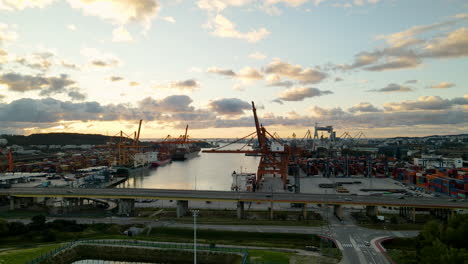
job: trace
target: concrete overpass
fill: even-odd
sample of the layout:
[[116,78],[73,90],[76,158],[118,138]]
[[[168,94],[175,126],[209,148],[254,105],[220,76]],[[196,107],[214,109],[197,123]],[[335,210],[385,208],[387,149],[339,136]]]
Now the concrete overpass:
[[[179,215],[183,215],[188,212],[188,200],[237,202],[238,206],[238,216],[242,217],[244,209],[244,202],[251,202],[289,203],[310,204],[324,204],[335,205],[335,212],[338,216],[342,215],[341,209],[341,205],[360,205],[367,206],[367,213],[372,215],[376,213],[377,206],[388,206],[404,208],[402,214],[414,214],[414,208],[425,208],[439,210],[468,209],[468,201],[460,201],[454,202],[446,198],[408,197],[401,199],[397,197],[381,196],[355,196],[335,194],[325,194],[281,193],[253,192],[211,191],[196,190],[144,189],[138,189],[116,188],[111,189],[75,188],[11,188],[9,189],[0,189],[0,196],[17,197],[54,197],[73,198],[77,199],[84,198],[103,198],[120,199],[120,203],[119,207],[127,207],[132,211],[134,199],[144,199],[177,200],[178,206],[177,210]],[[122,210],[123,214],[128,210],[124,208]],[[271,208],[271,218],[273,213]]]

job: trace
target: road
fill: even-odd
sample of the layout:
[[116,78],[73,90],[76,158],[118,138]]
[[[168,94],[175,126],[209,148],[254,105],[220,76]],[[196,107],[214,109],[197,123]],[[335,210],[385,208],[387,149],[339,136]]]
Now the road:
[[0,189],[0,195],[6,196],[29,197],[49,197],[92,198],[111,198],[134,199],[191,200],[237,202],[237,201],[254,202],[302,203],[353,205],[399,206],[407,207],[434,208],[468,209],[468,201],[462,201],[454,202],[443,198],[415,197],[409,197],[405,199],[398,199],[397,197],[381,196],[355,196],[335,194],[315,194],[293,193],[276,193],[246,192],[218,191],[173,190],[159,189],[132,189],[116,188],[112,189],[74,188],[12,188],[8,189]]

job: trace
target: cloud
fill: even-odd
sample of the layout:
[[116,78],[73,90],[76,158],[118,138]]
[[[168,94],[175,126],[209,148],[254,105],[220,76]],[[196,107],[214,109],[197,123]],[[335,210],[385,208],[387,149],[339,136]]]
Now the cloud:
[[348,111],[352,113],[361,112],[361,113],[368,112],[379,112],[383,111],[381,110],[369,103],[365,102],[361,103],[360,103],[348,109]]
[[235,76],[237,78],[244,81],[252,81],[259,80],[263,79],[263,75],[257,70],[255,68],[249,67],[245,67],[239,71]]
[[370,71],[379,71],[392,70],[396,70],[410,68],[414,68],[420,65],[421,64],[421,60],[417,58],[411,57],[396,57],[398,58],[391,59],[383,63],[382,63],[375,65],[366,67],[363,69]]
[[223,98],[225,99],[220,99],[212,101],[209,104],[209,108],[213,111],[221,115],[240,115],[244,113],[244,110],[248,110],[251,109],[251,105],[247,102],[236,98]]
[[463,57],[468,56],[468,28],[461,28],[450,33],[446,36],[437,38],[427,44],[423,49],[422,55],[423,57],[438,58],[452,58]]
[[230,77],[238,79],[243,81],[244,82],[250,82],[263,79],[263,75],[261,72],[254,68],[250,67],[245,67],[243,68],[237,73],[232,70],[228,69],[222,69],[215,67],[210,67],[212,68],[208,68],[207,72]]
[[113,37],[112,41],[115,42],[132,42],[133,40],[133,38],[129,32],[123,27],[119,27],[115,29],[114,28],[112,35],[113,33]]
[[77,28],[76,27],[74,24],[71,24],[67,25],[67,28],[71,31],[76,31]]
[[[334,69],[349,70],[361,68],[370,71],[381,71],[414,68],[420,66],[426,59],[435,58],[459,58],[468,56],[468,28],[464,27],[454,30],[453,27],[463,22],[468,21],[468,15],[464,14],[460,14],[452,17],[448,20],[432,24],[415,26],[403,31],[385,35],[380,35],[376,36],[376,40],[384,40],[386,45],[382,48],[377,49],[373,51],[364,51],[355,55],[353,63],[350,65],[346,64],[334,65]],[[446,33],[449,30],[453,31]]]
[[171,16],[164,16],[166,17],[162,17],[162,19],[168,22],[174,24],[172,23],[176,23],[176,20]]
[[387,111],[404,111],[425,110],[443,110],[450,109],[454,106],[459,105],[468,105],[468,96],[449,99],[443,99],[438,96],[424,96],[419,98],[415,101],[406,101],[395,103],[388,103],[384,104],[384,109]]
[[124,78],[120,76],[112,76],[108,79],[113,82],[117,82],[123,80]]
[[391,83],[386,86],[386,87],[379,89],[367,90],[370,92],[387,92],[385,93],[392,92],[408,92],[413,91],[413,89],[407,86],[405,86],[393,83]]
[[189,79],[181,81],[176,81],[170,82],[167,84],[159,84],[154,86],[154,88],[161,89],[170,89],[189,90],[193,90],[200,87],[200,83],[197,81],[193,79]]
[[316,88],[310,88],[303,87],[299,88],[292,88],[284,91],[279,94],[278,99],[285,101],[301,101],[307,98],[321,96],[331,94],[333,94],[333,92],[326,90],[320,90]]
[[81,54],[87,58],[89,62],[88,62],[90,67],[93,68],[99,69],[100,68],[111,68],[119,66],[121,63],[120,59],[116,56],[112,54],[102,52],[94,48],[85,48],[81,49]]
[[39,75],[34,76],[32,75],[24,75],[17,73],[12,72],[0,75],[0,84],[6,85],[10,91],[21,92],[25,92],[39,90],[41,95],[46,95],[64,92],[71,85],[75,84],[75,81],[69,79],[67,75],[63,74],[58,77],[47,77]]
[[184,95],[173,95],[167,97],[163,99],[157,100],[150,97],[144,99],[138,103],[139,108],[149,112],[174,113],[189,113],[194,111],[195,109],[194,107],[189,105],[194,101],[188,96]]
[[450,88],[455,86],[455,84],[450,82],[441,82],[439,83],[431,86],[428,88],[439,89],[445,89]]
[[129,82],[129,85],[133,87],[134,86],[138,86],[141,84],[139,83],[134,81],[130,81],[132,82]]
[[68,92],[68,96],[69,96],[71,100],[76,101],[82,101],[86,99],[86,95],[82,93],[77,89],[72,89]]
[[314,84],[320,82],[327,77],[326,73],[319,71],[313,68],[303,68],[299,65],[294,65],[284,62],[279,59],[274,59],[271,63],[266,66],[264,71],[268,74],[274,74],[280,77],[286,77],[298,81],[303,84]]
[[418,80],[409,80],[404,83],[408,84],[413,84],[418,83]]
[[197,5],[200,9],[213,12],[219,12],[229,7],[230,6],[237,6],[237,7],[245,5],[253,1],[251,0],[197,0]]
[[[10,26],[6,24],[0,23],[0,45],[6,42],[10,42],[16,40],[18,36],[16,32]],[[1,2],[0,5],[1,7]]]
[[26,8],[34,8],[39,7],[37,8],[42,8],[46,6],[55,1],[56,0],[0,0],[0,10],[13,11],[18,10],[22,10]]
[[237,75],[236,74],[233,70],[224,69],[221,69],[216,67],[212,67],[207,70],[208,73],[212,73],[221,75],[233,77]]
[[335,82],[338,82],[343,81],[343,78],[339,77],[336,77],[335,80]]
[[62,101],[50,98],[40,99],[34,99],[24,98],[10,102],[9,104],[0,104],[0,122],[21,122],[44,123],[58,122],[62,120],[67,121],[94,121],[98,120],[102,121],[125,120],[137,120],[139,119],[152,120],[157,117],[155,113],[148,114],[140,109],[132,108],[122,104],[116,105],[111,104],[103,106],[96,102],[89,102],[75,103],[67,101]]
[[236,29],[236,24],[231,21],[225,17],[217,13],[217,15],[210,17],[208,22],[205,26],[212,30],[210,34],[223,38],[230,38],[243,39],[249,42],[257,42],[263,39],[270,34],[269,30],[262,28],[256,30],[252,30],[248,32],[241,32]]
[[262,60],[266,58],[267,58],[267,56],[259,52],[255,52],[255,53],[248,54],[250,55],[248,57],[253,59]]
[[124,25],[133,22],[142,24],[145,28],[149,28],[151,24],[151,20],[157,16],[159,9],[159,1],[155,0],[111,0],[113,1],[105,0],[68,0],[68,2],[71,6],[73,8],[82,10],[85,15],[95,16],[117,25]]
[[30,55],[22,57],[17,57],[15,61],[17,63],[21,65],[32,69],[37,70],[44,72],[49,70],[54,64],[53,58],[55,55],[51,52],[41,52],[37,53],[34,53]]
[[61,66],[66,68],[75,70],[79,70],[81,68],[76,64],[67,62],[63,60],[60,63]]

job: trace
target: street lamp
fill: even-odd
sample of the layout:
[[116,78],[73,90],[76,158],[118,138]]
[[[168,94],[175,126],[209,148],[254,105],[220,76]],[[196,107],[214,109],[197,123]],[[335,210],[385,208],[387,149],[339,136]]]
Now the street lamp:
[[197,253],[196,236],[196,218],[199,212],[199,210],[192,210],[193,215],[194,219],[194,264],[197,264]]

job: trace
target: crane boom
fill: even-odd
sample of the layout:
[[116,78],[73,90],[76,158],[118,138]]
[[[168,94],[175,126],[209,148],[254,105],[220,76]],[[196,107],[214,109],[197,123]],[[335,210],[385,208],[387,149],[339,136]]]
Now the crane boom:
[[259,142],[260,147],[262,150],[265,142],[264,141],[264,140],[258,119],[255,106],[253,100],[252,103],[252,107],[254,118],[256,129],[257,134],[257,138]]

